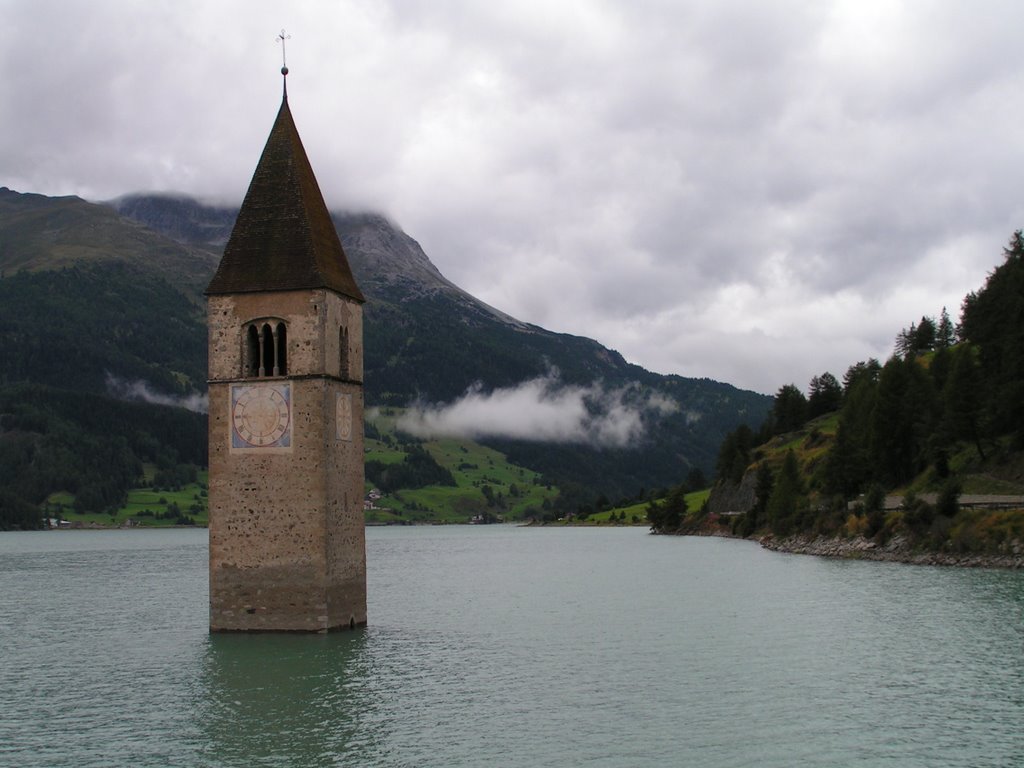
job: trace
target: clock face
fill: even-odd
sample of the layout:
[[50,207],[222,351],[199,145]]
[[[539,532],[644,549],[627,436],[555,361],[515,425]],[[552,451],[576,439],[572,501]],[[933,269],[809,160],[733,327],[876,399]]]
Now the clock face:
[[352,395],[347,393],[337,393],[336,398],[336,439],[344,441],[352,441]]
[[232,385],[231,390],[231,414],[232,436],[231,449],[236,450],[254,449],[258,450],[290,448],[291,426],[291,402],[290,385],[285,383],[254,385]]

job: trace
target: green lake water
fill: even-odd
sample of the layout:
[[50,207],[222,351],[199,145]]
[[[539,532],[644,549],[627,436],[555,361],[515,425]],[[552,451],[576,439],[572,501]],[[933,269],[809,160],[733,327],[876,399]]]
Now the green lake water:
[[1024,573],[838,561],[768,552],[747,541],[651,536],[641,529],[454,527],[368,528],[369,627],[328,636],[209,635],[207,631],[207,538],[205,530],[0,533],[0,766],[731,766],[1024,766]]

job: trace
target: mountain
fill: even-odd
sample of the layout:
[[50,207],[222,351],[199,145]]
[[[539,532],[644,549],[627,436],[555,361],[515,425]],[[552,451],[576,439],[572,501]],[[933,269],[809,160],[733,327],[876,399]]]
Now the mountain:
[[108,206],[91,203],[72,196],[54,198],[36,194],[22,194],[0,186],[0,271],[7,275],[19,272],[36,272],[103,263],[122,263],[151,271],[190,297],[199,297],[219,259],[219,251],[207,248],[192,248],[121,216]]
[[110,208],[73,197],[51,198],[0,188],[0,340],[4,353],[0,383],[26,382],[105,395],[109,379],[143,380],[164,393],[181,395],[206,388],[205,315],[201,293],[218,260],[214,252],[177,243],[143,226],[123,218]]
[[[600,379],[613,385],[632,380],[651,385],[667,383],[677,394],[694,395],[696,408],[708,403],[733,406],[747,415],[764,416],[771,398],[709,380],[659,375],[626,362],[620,354],[588,338],[555,333],[516,319],[471,296],[442,275],[415,240],[383,216],[372,213],[336,212],[332,215],[358,283],[366,297],[367,352],[366,373],[369,402],[402,405],[417,395],[432,401],[456,398],[474,381],[481,381],[489,388],[513,385],[530,377],[544,375],[554,365],[565,382],[584,384]],[[111,206],[124,217],[189,246],[219,254],[234,221],[230,211],[182,197],[134,194],[115,200]],[[482,367],[480,357],[494,361]],[[455,369],[451,375],[444,374],[443,368]]]
[[[518,320],[478,300],[445,278],[414,239],[379,213],[336,212],[332,215],[359,286],[368,299],[365,308],[365,385],[368,405],[406,406],[412,402],[447,403],[460,397],[477,382],[485,393],[545,377],[556,371],[559,384],[586,387],[598,383],[603,391],[633,386],[666,398],[680,406],[673,413],[645,414],[645,437],[640,447],[621,448],[490,438],[481,441],[508,454],[512,460],[548,475],[560,485],[577,484],[583,497],[593,488],[615,498],[677,483],[691,467],[710,471],[723,436],[740,423],[761,424],[771,406],[771,398],[714,381],[656,374],[626,362],[620,354],[588,338],[555,333]],[[217,249],[231,229],[222,209],[202,206],[186,198],[131,194],[113,203],[120,214],[191,247]]]
[[217,261],[216,254],[178,244],[103,207],[72,197],[55,198],[21,194],[0,187],[0,438],[0,528],[33,527],[41,502],[57,490],[73,494],[80,509],[99,510],[119,503],[126,489],[141,482],[144,462],[166,471],[182,465],[206,462],[206,415],[152,402],[124,402],[124,395],[157,393],[166,403],[204,388],[206,375],[205,318],[200,293]]
[[[573,386],[614,393],[638,413],[644,429],[628,447],[500,439],[483,440],[582,500],[603,493],[612,498],[678,483],[691,467],[709,472],[723,436],[741,423],[760,424],[770,408],[771,398],[710,380],[658,375],[626,362],[621,355],[591,339],[552,332],[518,320],[474,298],[445,278],[413,239],[385,217],[372,213],[332,213],[357,281],[365,297],[365,379],[367,404],[386,406],[452,402],[474,387],[484,394],[543,378],[554,387]],[[55,198],[0,190],[0,341],[6,357],[0,372],[0,387],[28,383],[115,399],[133,393],[168,399],[204,392],[206,343],[202,290],[214,271],[238,209],[206,204],[186,196],[130,195],[102,205],[70,197]],[[652,402],[675,404],[673,409],[646,407]],[[587,407],[601,408],[593,398]]]

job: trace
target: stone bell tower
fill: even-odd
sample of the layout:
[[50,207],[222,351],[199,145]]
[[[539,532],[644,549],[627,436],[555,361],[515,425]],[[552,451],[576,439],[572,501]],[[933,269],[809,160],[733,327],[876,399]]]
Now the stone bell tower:
[[291,115],[286,92],[216,274],[207,289],[209,338],[209,546],[211,631],[324,631],[366,624],[366,578],[363,509],[363,398],[362,295],[355,281]]

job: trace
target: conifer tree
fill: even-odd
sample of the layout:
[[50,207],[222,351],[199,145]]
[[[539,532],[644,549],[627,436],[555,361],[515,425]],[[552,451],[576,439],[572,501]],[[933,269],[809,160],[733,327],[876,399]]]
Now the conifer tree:
[[879,381],[877,399],[871,417],[871,434],[870,449],[875,478],[885,483],[896,484],[909,480],[928,463],[928,438],[935,425],[936,398],[930,380],[921,365],[914,359],[901,359],[894,356],[883,367]]
[[943,393],[945,423],[952,438],[969,440],[974,444],[980,459],[985,460],[985,454],[981,440],[981,422],[983,410],[981,373],[978,366],[976,350],[969,343],[959,345],[954,351],[951,368]]
[[805,505],[804,490],[795,453],[788,450],[768,501],[766,512],[769,525],[775,534],[785,536],[792,532],[798,525]]
[[780,434],[799,429],[808,419],[808,400],[794,384],[787,384],[780,388],[775,397],[772,413],[775,434]]
[[824,474],[824,489],[830,494],[841,494],[845,499],[856,495],[871,478],[873,466],[870,451],[872,421],[871,416],[875,408],[881,366],[874,358],[851,365],[844,375],[843,403],[835,442],[826,459]]
[[1019,444],[1024,444],[1024,234],[1019,230],[1014,233],[1004,252],[1005,261],[991,273],[982,289],[965,297],[962,310],[961,339],[976,344],[989,420],[991,434],[1014,434]]
[[754,437],[750,428],[746,425],[741,425],[732,432],[727,434],[720,448],[716,463],[716,480],[739,483],[750,462],[750,455],[753,445]]
[[943,306],[937,328],[936,333],[936,348],[939,349],[951,347],[955,343],[956,339],[955,329],[952,323],[946,307]]
[[811,380],[809,386],[808,409],[808,417],[812,419],[823,414],[838,410],[842,402],[842,388],[835,376],[828,371],[819,376],[814,376]]

